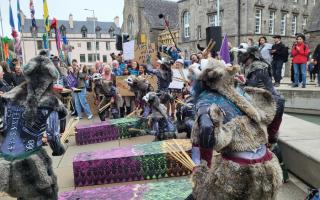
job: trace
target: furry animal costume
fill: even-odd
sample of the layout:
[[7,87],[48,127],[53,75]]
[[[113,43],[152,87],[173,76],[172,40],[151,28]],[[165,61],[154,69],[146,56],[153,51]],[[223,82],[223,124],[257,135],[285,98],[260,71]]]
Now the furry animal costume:
[[167,118],[166,112],[166,108],[162,103],[161,105],[160,100],[156,93],[152,92],[149,92],[143,99],[147,102],[151,109],[151,114],[148,115],[149,125],[152,129],[151,133],[156,136],[155,140],[158,141],[176,138],[176,133],[175,135],[176,130],[171,120]]
[[[112,101],[111,106],[110,105],[112,115],[114,119],[119,118],[120,114],[119,109],[122,104],[123,106],[123,100],[121,96],[117,91],[116,87],[114,86],[112,81],[102,80],[102,78],[100,74],[94,74],[93,77],[94,82],[95,86],[94,87],[94,91],[97,96],[103,95],[103,97],[98,107],[101,108],[107,104],[111,101]],[[108,108],[103,111],[104,112],[99,113],[99,118],[100,116],[101,121],[105,121],[105,118],[109,116]]]
[[206,148],[212,146],[214,150],[219,151],[221,155],[213,158],[211,168],[208,168],[206,164],[202,164],[195,169],[193,176],[193,199],[200,200],[267,200],[275,199],[278,191],[282,183],[282,175],[280,166],[277,158],[267,149],[265,144],[268,142],[267,131],[267,126],[272,120],[275,114],[275,102],[271,94],[265,90],[251,87],[245,89],[251,99],[244,98],[234,87],[234,76],[239,70],[238,66],[228,67],[216,60],[210,59],[207,66],[201,73],[199,79],[202,83],[202,87],[205,89],[200,95],[197,101],[197,111],[196,120],[192,132],[192,136],[193,144],[199,145]]
[[53,83],[58,78],[58,72],[47,56],[40,55],[30,60],[28,64],[24,67],[24,72],[27,82],[20,85],[2,96],[2,102],[1,106],[5,113],[0,117],[3,121],[3,126],[0,131],[1,140],[0,141],[0,169],[1,173],[0,186],[0,192],[5,192],[12,196],[19,199],[46,200],[56,200],[58,196],[57,178],[53,172],[51,159],[42,147],[42,135],[45,131],[48,136],[48,142],[53,151],[52,156],[61,156],[65,151],[60,141],[59,121],[67,116],[67,111],[60,100],[53,94],[51,90]]

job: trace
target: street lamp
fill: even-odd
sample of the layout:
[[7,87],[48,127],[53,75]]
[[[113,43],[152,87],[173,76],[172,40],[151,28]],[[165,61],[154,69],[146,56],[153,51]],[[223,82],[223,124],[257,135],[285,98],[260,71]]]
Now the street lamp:
[[95,11],[90,9],[84,9],[85,11],[89,11],[93,13],[93,21],[94,31],[93,29],[94,37],[94,48],[95,52],[94,57],[96,62],[97,60],[97,52],[96,43],[97,45],[96,39],[97,41],[96,34],[96,29],[95,31],[96,27],[95,16]]

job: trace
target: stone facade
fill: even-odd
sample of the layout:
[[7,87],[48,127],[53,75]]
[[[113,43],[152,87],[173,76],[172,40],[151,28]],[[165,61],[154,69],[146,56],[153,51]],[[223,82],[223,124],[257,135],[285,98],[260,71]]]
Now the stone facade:
[[[112,60],[110,54],[116,51],[115,46],[116,41],[114,35],[120,33],[120,28],[116,25],[118,18],[116,17],[114,22],[100,22],[96,20],[96,33],[94,31],[92,19],[87,19],[87,21],[74,21],[72,15],[70,15],[68,20],[59,20],[58,22],[60,31],[62,35],[65,34],[68,39],[69,43],[73,48],[71,54],[71,59],[77,59],[79,63],[89,65],[87,66],[92,66],[96,63],[94,56],[95,52],[94,39],[97,33],[97,51],[96,49],[97,57],[97,61],[105,62],[109,62]],[[43,47],[42,40],[42,36],[45,31],[43,25],[43,20],[36,20],[38,28],[35,38],[33,38],[33,34],[31,32],[31,20],[26,18],[24,27],[23,42],[25,50],[25,56],[27,61],[34,57]],[[49,39],[49,43],[50,53],[54,55],[58,55],[56,46],[55,37],[53,31],[51,31]],[[83,35],[83,31],[85,31],[85,36]]]
[[[278,34],[283,36],[283,41],[289,48],[292,44],[294,39],[294,34],[292,31],[292,22],[295,16],[296,18],[296,33],[301,33],[305,31],[306,27],[304,24],[304,20],[309,18],[311,11],[315,4],[315,0],[242,0],[220,0],[220,14],[222,31],[222,35],[228,34],[228,39],[234,46],[238,46],[240,42],[246,42],[248,37],[252,37],[256,42],[261,35],[266,36],[269,42],[273,42],[272,36]],[[179,47],[184,50],[189,55],[193,52],[197,52],[196,44],[200,44],[202,46],[206,46],[206,27],[211,26],[210,21],[214,22],[215,17],[209,17],[217,15],[217,0],[178,0],[179,10],[179,24],[180,34]],[[185,37],[184,26],[184,16],[187,11],[190,14],[189,25],[190,32],[189,37]],[[285,32],[280,32],[282,14],[286,14]],[[260,32],[256,34],[256,19],[260,24]],[[273,12],[274,14],[274,25],[270,26],[270,17]],[[271,27],[274,27],[272,32],[268,32]],[[261,20],[257,20],[256,15],[260,17]],[[259,13],[257,10],[261,10],[261,16]]]
[[171,1],[157,0],[124,0],[123,21],[122,32],[130,34],[130,40],[135,39],[139,44],[141,41],[141,33],[145,35],[148,42],[157,44],[159,35],[165,28],[163,20],[158,17],[159,13],[168,16],[171,28],[177,28],[178,26],[177,18],[178,14],[178,7],[177,3]]
[[315,49],[318,44],[320,44],[320,17],[319,13],[320,7],[320,1],[318,1],[316,5],[313,9],[308,25],[307,32],[307,37],[309,41],[311,49]]

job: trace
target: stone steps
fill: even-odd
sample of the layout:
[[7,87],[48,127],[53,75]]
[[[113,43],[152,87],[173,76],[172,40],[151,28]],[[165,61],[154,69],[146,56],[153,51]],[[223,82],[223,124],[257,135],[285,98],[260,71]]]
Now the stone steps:
[[[125,182],[144,180],[157,179],[169,177],[177,177],[191,174],[191,171],[182,165],[169,154],[169,151],[163,148],[163,144],[169,141],[163,141],[159,142],[155,142],[144,144],[140,144],[128,147],[122,147],[113,149],[77,154],[73,160],[74,185],[77,187],[95,185],[107,184]],[[185,151],[191,154],[191,144],[190,140],[176,140],[181,143]]]
[[307,184],[316,188],[320,188],[320,126],[288,115],[284,115],[283,122],[281,126],[279,144],[282,151],[283,158],[287,168],[294,174],[301,179]]
[[131,184],[109,187],[105,187],[80,190],[82,189],[77,189],[73,191],[61,193],[59,196],[59,200],[74,200],[78,199],[85,200],[104,200],[108,199],[113,200],[129,200],[133,199],[146,200],[155,200],[159,199],[164,200],[184,200],[190,195],[192,191],[190,179],[184,178],[185,179],[156,182],[141,184]]
[[80,125],[76,126],[76,130],[75,139],[77,145],[82,145],[100,143],[115,140],[122,139],[144,135],[140,132],[130,132],[128,128],[144,129],[148,128],[146,122],[141,119],[137,118],[121,118],[119,119],[113,119],[102,122],[86,125]]

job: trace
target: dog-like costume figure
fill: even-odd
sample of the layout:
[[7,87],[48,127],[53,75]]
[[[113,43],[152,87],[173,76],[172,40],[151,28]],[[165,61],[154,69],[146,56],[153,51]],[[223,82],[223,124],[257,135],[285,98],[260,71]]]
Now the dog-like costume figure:
[[[119,107],[123,104],[123,100],[121,96],[117,91],[116,87],[114,86],[113,85],[112,81],[103,80],[101,74],[97,73],[93,74],[94,90],[95,94],[98,98],[101,94],[103,97],[98,107],[100,109],[109,103],[111,103],[110,107],[111,113],[114,119],[116,119],[120,117]],[[105,121],[105,117],[109,117],[109,108],[107,108],[101,112],[99,112],[99,116],[101,121]]]
[[193,144],[198,145],[202,148],[208,149],[212,148],[222,155],[213,157],[211,169],[202,163],[195,170],[193,176],[193,194],[187,199],[206,200],[227,200],[231,199],[252,200],[270,200],[275,199],[278,191],[282,183],[282,173],[278,160],[266,147],[268,140],[267,129],[267,125],[272,121],[275,114],[275,102],[272,96],[268,91],[257,88],[246,88],[245,90],[250,97],[250,100],[239,94],[234,85],[234,76],[240,70],[238,66],[229,67],[214,59],[209,59],[208,65],[203,70],[198,77],[204,89],[197,100],[196,109],[196,120],[192,132],[192,136]]
[[58,77],[58,72],[48,57],[41,55],[30,60],[23,70],[26,82],[6,93],[1,98],[2,104],[0,105],[4,111],[1,117],[3,121],[0,134],[0,165],[1,176],[0,183],[0,192],[6,192],[11,196],[23,200],[58,200],[58,192],[57,179],[52,168],[52,162],[46,151],[42,147],[42,136],[45,131],[48,136],[48,141],[50,146],[53,151],[52,156],[60,156],[66,151],[60,142],[60,136],[59,121],[67,116],[67,111],[60,100],[53,94],[52,89],[53,83]]
[[162,103],[161,105],[160,100],[159,98],[155,92],[150,92],[145,96],[143,98],[148,104],[151,109],[151,113],[147,116],[149,121],[148,123],[151,128],[152,129],[151,134],[155,135],[155,141],[159,141],[163,140],[176,138],[176,133],[175,135],[176,130],[173,124],[166,114],[166,108]]

